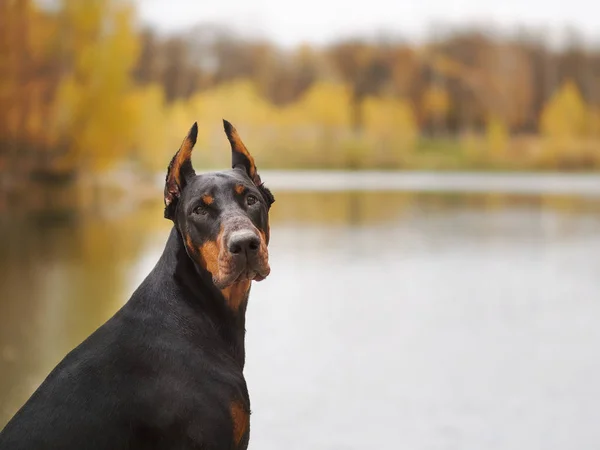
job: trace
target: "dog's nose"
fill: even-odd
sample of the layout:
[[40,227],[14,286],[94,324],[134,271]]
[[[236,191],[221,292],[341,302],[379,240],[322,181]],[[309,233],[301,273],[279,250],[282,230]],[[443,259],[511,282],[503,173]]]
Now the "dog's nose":
[[235,255],[244,253],[248,254],[256,253],[260,246],[260,239],[254,232],[247,230],[240,230],[242,231],[237,231],[231,234],[228,243],[228,248],[229,252]]

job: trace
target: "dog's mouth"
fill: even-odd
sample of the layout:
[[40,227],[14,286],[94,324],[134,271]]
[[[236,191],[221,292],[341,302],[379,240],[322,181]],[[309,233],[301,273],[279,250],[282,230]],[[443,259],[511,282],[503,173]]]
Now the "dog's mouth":
[[245,254],[241,255],[233,255],[225,249],[220,249],[218,269],[217,274],[213,274],[213,282],[217,288],[222,289],[241,282],[248,281],[263,281],[270,273],[270,267],[268,261],[268,252],[265,244],[261,241],[259,251],[254,254],[250,255]]
[[247,268],[243,270],[235,280],[233,284],[244,281],[260,281],[267,277],[268,273],[264,274],[264,271],[262,275],[256,270],[252,268]]
[[270,274],[270,268],[268,264],[258,266],[249,264],[242,266],[235,264],[229,264],[224,269],[219,271],[216,275],[213,275],[213,281],[217,288],[222,289],[241,282],[248,281],[262,281]]

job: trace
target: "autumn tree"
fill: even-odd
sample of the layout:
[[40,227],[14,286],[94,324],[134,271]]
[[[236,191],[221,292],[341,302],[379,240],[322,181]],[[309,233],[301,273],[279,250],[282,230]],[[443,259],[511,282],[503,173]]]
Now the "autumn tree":
[[418,134],[416,119],[410,105],[402,99],[369,97],[365,100],[364,109],[364,123],[365,133],[374,152],[378,153],[379,163],[383,166],[389,164],[402,165],[403,157],[412,150]]
[[[49,113],[49,101],[56,86],[58,72],[51,55],[53,38],[57,31],[57,24],[52,18],[40,11],[34,3],[28,0],[15,2],[7,1],[0,2],[0,155],[4,154],[11,158],[12,164],[29,164],[35,160],[34,151],[49,147],[49,131],[45,120]],[[25,156],[24,148],[28,150]]]
[[351,88],[351,114],[352,125],[355,130],[360,130],[363,125],[363,100],[370,95],[377,95],[385,84],[390,82],[392,75],[392,68],[386,61],[382,50],[373,45],[358,41],[347,41],[335,45],[327,52],[342,80]]
[[68,65],[65,69],[66,74],[61,82],[55,105],[55,123],[61,140],[65,142],[67,151],[60,160],[61,165],[68,167],[85,165],[90,168],[106,168],[117,158],[125,156],[131,145],[131,131],[137,119],[128,95],[132,87],[130,74],[137,56],[138,42],[133,26],[133,6],[126,0],[92,0],[84,2],[77,0],[63,0],[60,19],[63,38],[62,43]]
[[544,109],[541,118],[540,130],[544,136],[557,139],[570,139],[583,137],[586,131],[588,123],[588,112],[587,107],[576,85],[572,81],[567,81],[552,97]]
[[447,116],[450,110],[451,104],[450,98],[446,89],[445,89],[439,84],[432,84],[423,91],[421,102],[421,108],[424,121],[427,122],[432,123],[435,130],[445,129]]
[[487,149],[490,155],[493,160],[499,160],[504,157],[509,143],[509,132],[506,123],[500,118],[496,116],[491,116],[488,120],[486,126],[486,139]]

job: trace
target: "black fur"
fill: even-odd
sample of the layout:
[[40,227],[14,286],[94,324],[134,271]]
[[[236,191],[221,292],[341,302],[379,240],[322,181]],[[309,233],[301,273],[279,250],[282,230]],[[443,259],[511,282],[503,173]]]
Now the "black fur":
[[[243,371],[245,359],[244,339],[246,300],[235,311],[228,306],[222,293],[213,283],[211,275],[190,254],[184,239],[190,239],[195,246],[214,239],[223,222],[234,216],[249,223],[268,236],[268,201],[248,206],[246,196],[258,190],[246,174],[237,170],[194,176],[180,194],[173,216],[174,223],[161,258],[129,300],[115,315],[64,358],[0,433],[0,450],[180,450],[189,449],[220,450],[247,449],[249,437],[249,425],[237,439],[230,407],[235,402],[249,415],[250,403]],[[210,212],[199,218],[194,213],[199,198],[208,193],[214,198]],[[241,184],[247,189],[243,194],[235,193],[235,187]]]

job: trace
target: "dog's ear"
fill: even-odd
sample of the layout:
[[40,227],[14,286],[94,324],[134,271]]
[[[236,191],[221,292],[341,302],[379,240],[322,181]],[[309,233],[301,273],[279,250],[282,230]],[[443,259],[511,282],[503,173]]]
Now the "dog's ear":
[[173,220],[175,213],[177,202],[189,178],[196,174],[192,166],[191,157],[192,151],[197,139],[198,129],[197,123],[194,123],[181,145],[179,149],[173,157],[169,165],[165,183],[164,194],[165,211],[164,212],[165,218]]
[[234,126],[229,122],[223,118],[224,130],[231,145],[232,153],[232,168],[240,168],[245,171],[254,184],[258,187],[265,198],[269,207],[275,201],[273,196],[269,190],[263,184],[257,170],[254,159],[247,149]]
[[245,171],[255,184],[259,185],[260,181],[254,159],[247,149],[234,126],[226,120],[223,120],[224,130],[231,145],[232,153],[232,168],[241,168]]

